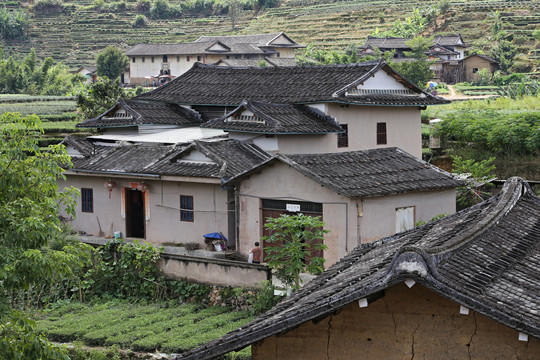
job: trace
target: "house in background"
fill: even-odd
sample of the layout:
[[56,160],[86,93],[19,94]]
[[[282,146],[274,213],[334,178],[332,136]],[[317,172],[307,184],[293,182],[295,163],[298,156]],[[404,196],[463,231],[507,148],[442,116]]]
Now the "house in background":
[[93,83],[97,81],[97,67],[93,66],[80,66],[77,70],[76,72],[82,75],[86,78],[86,82],[89,83]]
[[126,51],[126,55],[130,58],[129,79],[129,84],[144,84],[151,85],[165,79],[170,80],[186,72],[196,63],[214,64],[222,59],[221,65],[236,66],[245,66],[246,61],[251,66],[257,66],[260,61],[264,60],[274,66],[283,66],[283,64],[294,65],[294,50],[305,46],[298,44],[284,33],[230,36],[202,36],[192,43],[170,44],[139,44]]
[[[476,73],[485,68],[491,74],[499,69],[498,62],[495,60],[483,55],[473,54],[466,57],[465,52],[466,46],[460,34],[446,36],[442,35],[435,35],[433,38],[433,44],[425,54],[428,60],[433,62],[430,67],[435,73],[435,80],[441,81],[450,84],[467,81],[472,81],[477,77]],[[391,37],[381,38],[369,36],[368,37],[363,47],[359,49],[360,56],[372,54],[376,48],[383,52],[394,51],[394,61],[398,62],[403,61],[413,61],[404,54],[412,49],[405,44],[412,38],[401,38]]]
[[176,360],[209,359],[252,345],[252,360],[283,359],[399,359],[408,358],[437,359],[444,358],[537,359],[540,352],[540,270],[538,266],[540,233],[540,200],[521,179],[511,178],[498,195],[482,203],[416,229],[358,247],[303,288],[248,324],[220,338],[175,358]]
[[[306,212],[322,216],[331,232],[326,241],[331,250],[323,254],[330,265],[359,243],[377,239],[396,232],[396,217],[400,230],[409,229],[418,221],[427,221],[438,214],[455,212],[455,187],[461,184],[449,175],[418,159],[421,155],[420,110],[428,105],[447,103],[409,83],[382,61],[343,66],[280,67],[238,68],[199,64],[168,84],[130,100],[123,100],[104,114],[78,126],[100,128],[103,134],[90,137],[85,145],[67,144],[74,157],[74,167],[69,170],[67,183],[85,190],[88,194],[81,201],[76,224],[92,235],[115,230],[152,242],[203,242],[203,233],[220,231],[228,236],[231,246],[246,257],[253,242],[261,239],[266,214]],[[84,209],[90,201],[95,214]]]

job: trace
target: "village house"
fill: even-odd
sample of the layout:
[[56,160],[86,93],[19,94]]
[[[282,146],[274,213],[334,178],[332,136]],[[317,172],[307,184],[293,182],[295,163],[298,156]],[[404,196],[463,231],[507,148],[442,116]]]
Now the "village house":
[[131,84],[139,84],[154,85],[163,83],[184,73],[196,63],[214,64],[220,61],[220,65],[237,66],[257,66],[261,60],[272,66],[294,66],[294,50],[305,46],[298,44],[284,33],[280,33],[231,36],[203,36],[191,43],[169,44],[139,44],[126,51],[126,55],[130,58],[129,74],[125,74],[125,82]]
[[[465,52],[467,47],[460,34],[455,35],[435,35],[433,38],[433,44],[425,54],[428,60],[434,63],[429,67],[434,71],[435,75],[434,80],[442,81],[449,84],[453,84],[466,81],[470,82],[475,80],[478,72],[486,68],[490,75],[499,69],[498,62],[484,55],[472,54],[466,57]],[[405,38],[387,37],[383,38],[368,36],[364,46],[359,49],[360,56],[372,54],[378,48],[382,53],[390,51],[394,52],[394,61],[398,62],[403,61],[411,61],[412,59],[407,57],[405,53],[411,51],[410,47],[405,43],[413,38]]]
[[540,200],[521,179],[511,178],[498,195],[482,203],[416,229],[357,247],[346,256],[300,290],[248,324],[220,338],[175,358],[179,360],[208,359],[251,345],[252,360],[271,359],[400,359],[409,358],[432,359],[537,359],[540,352],[540,318],[539,314],[540,272],[538,265],[540,232]]
[[151,92],[143,94],[130,101],[122,100],[113,108],[96,118],[83,122],[78,126],[99,128],[103,133],[86,139],[65,139],[75,166],[67,171],[67,184],[82,189],[82,199],[74,224],[76,228],[90,234],[121,232],[128,237],[142,238],[155,243],[202,243],[205,232],[221,232],[227,235],[230,246],[246,257],[253,242],[261,238],[266,217],[299,212],[322,217],[331,232],[325,240],[330,249],[323,254],[329,264],[336,262],[356,245],[414,227],[417,221],[427,221],[437,215],[454,213],[455,209],[455,187],[462,184],[443,171],[421,161],[420,108],[447,102],[423,91],[401,77],[382,61],[343,66],[279,67],[228,67],[198,64],[177,79]]

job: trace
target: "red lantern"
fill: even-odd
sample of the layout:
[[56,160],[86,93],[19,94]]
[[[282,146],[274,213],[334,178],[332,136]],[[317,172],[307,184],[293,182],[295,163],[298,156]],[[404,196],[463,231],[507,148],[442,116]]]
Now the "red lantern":
[[108,182],[105,182],[104,186],[108,189],[109,193],[109,200],[111,197],[111,193],[113,189],[114,188],[116,187],[116,183],[114,181],[110,180],[106,181]]

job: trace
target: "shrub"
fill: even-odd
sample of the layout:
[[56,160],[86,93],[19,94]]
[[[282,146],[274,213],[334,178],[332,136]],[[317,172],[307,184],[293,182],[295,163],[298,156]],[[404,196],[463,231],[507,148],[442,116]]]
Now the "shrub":
[[132,23],[132,27],[135,28],[139,28],[146,27],[147,25],[147,17],[141,14],[137,14],[134,19]]
[[151,3],[150,0],[138,0],[136,4],[135,5],[135,10],[140,13],[147,13],[149,12],[151,7]]
[[56,12],[60,12],[62,11],[63,1],[59,0],[39,0],[34,3],[34,6],[31,8],[36,12],[49,13]]

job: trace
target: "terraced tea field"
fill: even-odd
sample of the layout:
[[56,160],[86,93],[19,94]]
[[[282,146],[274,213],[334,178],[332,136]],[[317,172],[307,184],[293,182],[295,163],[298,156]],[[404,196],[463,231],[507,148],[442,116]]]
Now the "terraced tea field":
[[[362,44],[373,29],[387,30],[397,19],[406,17],[416,8],[422,9],[439,2],[431,0],[398,0],[391,2],[380,0],[345,0],[341,1],[319,0],[283,0],[279,7],[255,13],[248,11],[238,22],[238,29],[232,33],[230,19],[225,16],[196,17],[190,16],[165,20],[151,20],[146,28],[133,28],[131,24],[137,13],[133,9],[134,1],[129,1],[126,10],[112,12],[95,10],[91,0],[71,1],[60,14],[36,14],[31,12],[29,39],[25,41],[15,41],[3,44],[6,53],[20,58],[35,47],[40,57],[52,56],[72,67],[93,64],[97,53],[109,45],[114,45],[124,50],[138,43],[168,43],[192,41],[201,35],[216,34],[247,34],[284,31],[300,43],[310,44],[327,49],[342,49],[351,42]],[[500,12],[504,32],[526,36],[527,41],[522,50],[530,53],[530,58],[539,59],[539,54],[532,36],[533,31],[540,28],[540,2],[529,0],[499,0],[489,1],[467,0],[453,0],[447,13],[438,19],[439,31],[447,33],[461,33],[466,41],[473,45],[475,50],[489,50],[493,42],[488,37],[491,24],[488,15],[496,10]],[[24,7],[18,1],[0,0],[0,4],[12,9]],[[181,0],[170,0],[170,4],[178,4]]]

